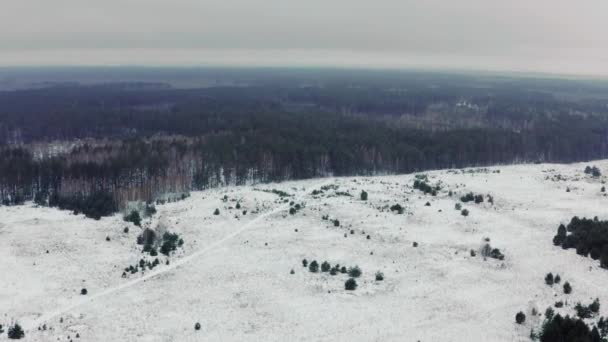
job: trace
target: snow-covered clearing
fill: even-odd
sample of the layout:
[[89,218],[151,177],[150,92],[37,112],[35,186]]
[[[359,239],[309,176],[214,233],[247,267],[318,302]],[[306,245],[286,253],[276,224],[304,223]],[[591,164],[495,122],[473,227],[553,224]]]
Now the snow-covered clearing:
[[[125,267],[137,264],[143,255],[135,240],[141,229],[123,221],[121,214],[95,221],[69,212],[33,206],[0,207],[0,325],[19,321],[26,329],[26,341],[78,340],[89,341],[514,341],[529,341],[530,329],[539,327],[543,317],[531,317],[533,307],[540,312],[560,299],[568,304],[557,312],[572,314],[576,301],[589,302],[596,297],[608,304],[608,270],[601,269],[598,262],[552,245],[558,224],[567,222],[575,215],[608,219],[608,199],[600,190],[602,182],[582,173],[588,163],[608,171],[608,161],[566,165],[545,164],[489,167],[484,172],[440,171],[426,172],[432,185],[441,180],[443,189],[434,197],[412,189],[414,175],[320,179],[195,192],[184,201],[157,206],[152,225],[161,217],[172,232],[179,233],[186,243],[169,258],[159,254],[161,264],[153,270],[121,276]],[[344,290],[345,274],[312,273],[302,266],[303,258],[347,266],[359,265],[363,271],[355,291]],[[462,194],[470,192],[493,195],[494,203],[462,203],[471,213],[466,218],[453,208]],[[478,250],[486,237],[506,255],[503,261],[469,254],[471,249]],[[573,294],[563,295],[560,286],[548,287],[543,278],[549,271],[572,283]],[[515,324],[514,315],[522,309],[529,317],[524,325]],[[290,193],[286,204],[278,194],[261,191],[275,189]],[[400,203],[406,210],[401,216],[387,208]],[[290,201],[304,205],[293,215],[289,215]],[[337,185],[317,196],[311,192],[325,185]],[[367,202],[358,199],[362,189],[370,193]],[[376,271],[384,272],[384,281],[375,281]],[[340,220],[340,227],[333,226],[332,219]],[[195,322],[202,324],[199,332],[194,329]],[[89,290],[86,296],[79,294],[82,288]],[[233,209],[238,201],[242,209]],[[37,330],[46,323],[47,330]]]

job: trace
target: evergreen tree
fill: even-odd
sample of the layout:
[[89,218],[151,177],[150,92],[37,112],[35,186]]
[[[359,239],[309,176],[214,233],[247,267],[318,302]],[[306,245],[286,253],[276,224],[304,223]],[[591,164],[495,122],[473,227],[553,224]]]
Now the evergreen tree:
[[17,323],[16,322],[13,326],[9,327],[8,332],[8,338],[11,339],[20,339],[24,337],[25,337],[25,333],[21,326]]
[[358,285],[355,279],[351,278],[349,278],[345,283],[345,290],[353,291],[356,290],[356,289]]
[[368,197],[368,193],[367,192],[363,190],[360,195],[360,199],[363,201],[367,201]]
[[309,271],[313,273],[317,273],[319,269],[319,266],[316,260],[313,260],[309,265]]
[[572,288],[569,282],[565,282],[563,286],[563,292],[566,294],[570,294],[572,292]]

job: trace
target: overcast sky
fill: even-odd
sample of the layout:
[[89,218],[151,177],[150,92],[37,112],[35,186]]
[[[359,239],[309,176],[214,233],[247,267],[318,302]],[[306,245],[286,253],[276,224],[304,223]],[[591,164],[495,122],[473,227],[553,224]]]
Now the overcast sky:
[[567,74],[608,75],[608,0],[299,0],[3,0],[0,4],[0,65],[278,65],[313,65],[336,66],[453,68],[548,72]]

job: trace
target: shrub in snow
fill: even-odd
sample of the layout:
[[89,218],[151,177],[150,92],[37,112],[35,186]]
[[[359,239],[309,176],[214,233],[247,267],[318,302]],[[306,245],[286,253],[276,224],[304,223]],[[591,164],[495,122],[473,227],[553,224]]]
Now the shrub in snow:
[[161,253],[168,256],[171,252],[176,250],[177,248],[182,246],[184,242],[183,239],[179,238],[178,234],[174,233],[165,232],[163,235],[163,241],[160,250]]
[[517,324],[523,324],[525,322],[526,316],[523,312],[522,312],[521,311],[517,313],[515,317],[515,320]]
[[382,272],[378,271],[377,273],[376,271],[375,277],[376,281],[383,281],[384,279],[384,274]]
[[220,213],[219,209],[217,208],[216,208],[213,214],[215,215],[219,215]]
[[504,260],[504,256],[498,248],[493,248],[490,254],[490,257],[496,259],[500,260]]
[[134,210],[130,212],[132,213],[125,216],[124,216],[123,220],[127,222],[132,222],[133,224],[137,226],[141,226],[141,218],[138,211]]
[[339,227],[340,225],[340,221],[336,219],[335,220],[334,218],[333,223],[335,227]]
[[554,284],[559,284],[561,281],[561,276],[560,278],[559,274],[556,274],[554,278]]
[[459,210],[459,212],[462,208],[462,207],[461,203],[456,203],[455,206],[455,210]]
[[321,271],[324,272],[329,272],[330,268],[331,268],[330,264],[326,261],[324,261],[321,265]]
[[554,314],[554,310],[550,307],[548,307],[545,312],[545,318],[549,320],[551,320],[553,318]]
[[126,226],[123,230],[124,233],[128,233],[129,232],[129,228],[127,227]]
[[345,283],[345,290],[353,291],[354,290],[357,288],[357,283],[355,279],[351,278],[349,278]]
[[461,212],[461,215],[466,217],[467,216],[469,215],[469,211],[467,209],[463,209]]
[[200,330],[201,328],[201,324],[197,322],[194,327],[196,331]]
[[339,270],[339,268],[337,267],[332,267],[329,272],[330,274],[330,275],[334,276],[338,274]]
[[296,209],[292,207],[289,209],[289,214],[291,215],[295,215],[296,211]]
[[21,326],[17,323],[16,322],[13,326],[9,327],[8,332],[8,338],[11,339],[20,339],[24,337],[26,335],[25,334]]
[[413,244],[413,247],[418,247],[418,243],[417,242],[413,242],[412,246]]
[[363,201],[366,201],[368,198],[368,194],[367,192],[363,190],[360,195],[360,199]]
[[577,303],[575,306],[575,310],[578,317],[585,319],[587,318],[591,318],[593,314],[589,307],[587,306],[582,305],[581,303]]
[[238,201],[235,207],[237,209],[241,209],[240,201],[239,203]]
[[80,293],[82,294],[80,295],[87,295],[88,293],[87,289],[86,288],[82,288]]
[[350,277],[355,278],[359,277],[362,273],[361,269],[357,266],[353,266],[355,267],[351,267],[348,271],[348,273]]
[[554,305],[556,308],[560,308],[563,307],[564,304],[563,301],[559,301],[554,304]]
[[572,292],[572,288],[569,282],[565,282],[563,286],[563,292],[566,294],[570,294]]
[[344,266],[343,265],[340,269],[340,273],[345,274],[348,272],[346,267]]
[[585,173],[588,174],[589,174],[596,178],[601,176],[601,173],[599,169],[595,166],[592,167],[588,166],[585,169]]
[[597,297],[589,306],[590,311],[594,313],[598,313],[600,308],[600,305],[599,300]]
[[545,283],[550,286],[552,286],[554,282],[554,279],[552,273],[548,273],[545,278]]
[[303,259],[302,262],[303,267],[307,267],[308,265],[308,261],[305,259]]
[[403,214],[404,212],[404,208],[399,204],[395,204],[390,207],[390,209],[393,213],[395,211],[399,214]]
[[314,273],[318,272],[319,266],[316,260],[313,260],[309,265],[309,271]]
[[484,199],[483,195],[479,194],[474,194],[471,192],[461,197],[461,201],[465,203],[473,201],[477,204],[481,203],[485,200]]

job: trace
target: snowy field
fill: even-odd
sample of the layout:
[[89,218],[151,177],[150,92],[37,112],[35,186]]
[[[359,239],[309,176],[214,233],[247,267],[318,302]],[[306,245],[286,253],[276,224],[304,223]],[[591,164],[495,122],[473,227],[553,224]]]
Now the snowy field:
[[[320,179],[195,192],[187,200],[157,206],[157,213],[141,225],[155,228],[161,221],[170,231],[178,233],[185,243],[169,258],[159,253],[160,265],[153,269],[122,276],[124,269],[142,259],[152,260],[135,241],[142,229],[122,220],[122,214],[96,221],[69,212],[33,206],[0,207],[0,324],[6,326],[17,321],[26,329],[25,341],[448,341],[529,341],[530,328],[538,329],[543,317],[531,317],[534,307],[540,312],[560,299],[567,303],[558,313],[573,314],[576,301],[587,303],[597,297],[608,305],[608,270],[601,269],[598,262],[551,244],[559,223],[568,223],[573,216],[608,218],[608,198],[600,191],[604,177],[594,178],[582,172],[587,164],[608,172],[608,160],[591,163],[566,165],[545,164],[489,167],[484,169],[426,171],[430,184],[442,183],[442,190],[434,197],[413,189],[414,175]],[[362,268],[356,291],[345,291],[346,274],[312,273],[302,266],[303,259]],[[471,213],[466,218],[454,207],[467,192],[493,195],[494,203],[461,203]],[[479,251],[485,237],[506,256],[503,261],[471,254],[471,250]],[[560,286],[548,287],[543,280],[549,271],[572,283],[573,293],[564,296]],[[529,317],[523,325],[515,324],[514,315],[521,310]],[[290,202],[304,206],[293,215],[289,213]],[[389,210],[395,203],[405,207],[403,215]],[[265,190],[281,190],[292,196],[283,198]],[[316,196],[311,193],[327,184],[332,186]],[[359,196],[363,189],[369,193],[368,201],[362,201]],[[384,273],[384,281],[375,281],[376,271]],[[6,330],[0,337],[0,341],[7,340]],[[198,331],[193,328],[198,321],[202,327]]]

